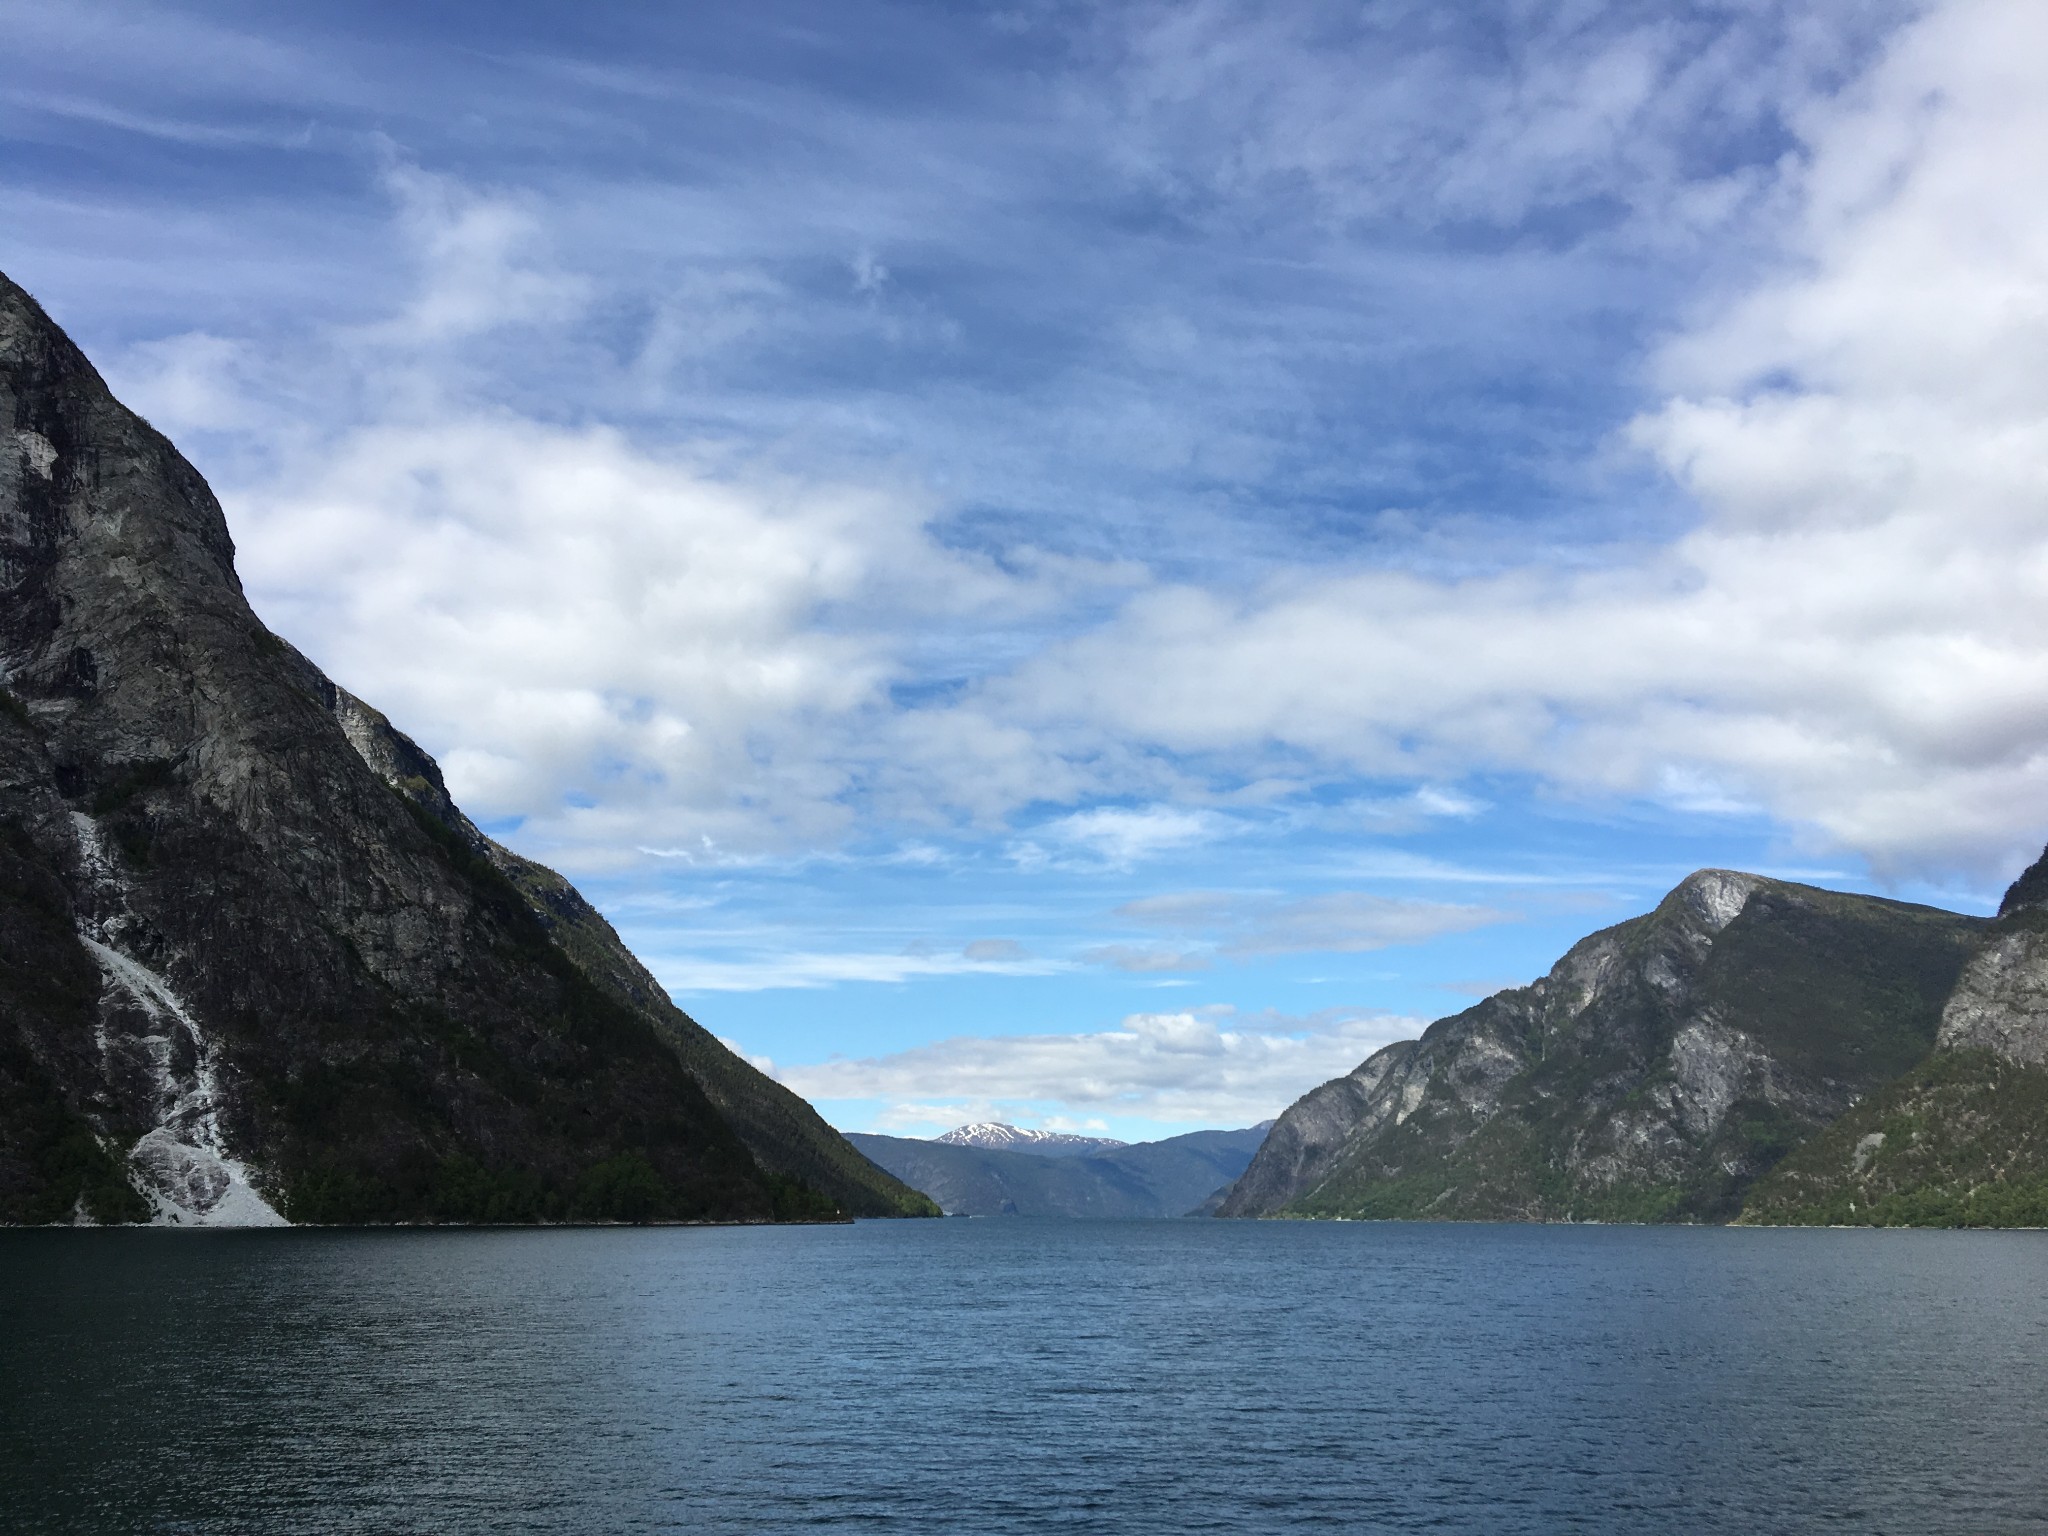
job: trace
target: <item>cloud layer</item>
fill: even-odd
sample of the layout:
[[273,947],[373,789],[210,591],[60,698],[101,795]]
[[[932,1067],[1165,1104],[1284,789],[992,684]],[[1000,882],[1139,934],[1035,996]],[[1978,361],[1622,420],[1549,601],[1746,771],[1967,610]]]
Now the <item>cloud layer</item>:
[[1708,809],[1758,807],[1813,838],[1901,870],[1993,864],[2048,824],[2048,425],[2048,225],[2039,193],[2048,156],[2048,99],[2038,76],[2048,22],[2034,7],[1987,2],[1953,5],[1905,34],[1879,69],[1844,101],[1809,115],[1809,158],[1789,177],[1801,210],[1779,272],[1663,351],[1658,367],[1674,393],[1635,421],[1627,436],[1699,499],[1700,525],[1655,554],[1593,570],[1539,567],[1454,581],[1386,570],[1293,575],[1247,595],[1168,584],[1138,595],[1109,625],[1036,656],[966,705],[1070,760],[1112,735],[1255,774],[1263,753],[1293,752],[1332,771],[1393,778],[1496,768],[1527,770],[1574,792],[1647,796]]
[[[646,448],[615,428],[538,422],[468,398],[448,345],[588,316],[587,284],[537,254],[533,210],[394,163],[386,174],[422,276],[398,315],[347,339],[355,390],[400,407],[307,446],[233,499],[251,584],[268,610],[357,688],[432,729],[460,793],[574,860],[819,846],[875,816],[998,822],[1035,803],[1076,807],[1016,844],[1021,860],[1093,859],[1115,868],[1228,831],[1201,802],[1251,785],[1526,772],[1569,791],[1767,813],[1809,839],[1905,872],[1994,866],[2048,818],[2048,636],[2043,629],[2047,273],[2037,191],[2048,137],[2033,49],[2047,25],[2025,5],[1972,0],[1910,27],[1852,91],[1796,115],[1805,150],[1772,184],[1785,213],[1777,264],[1652,360],[1668,391],[1623,436],[1697,500],[1697,526],[1660,548],[1591,566],[1541,561],[1452,578],[1355,562],[1327,573],[1297,567],[1240,590],[1032,553],[970,554],[938,535],[936,498],[904,481],[798,479],[709,449]],[[1678,186],[1672,171],[1637,163],[1644,115],[1692,111],[1651,88],[1692,89],[1679,34],[1647,24],[1609,36],[1611,99],[1570,89],[1567,42],[1533,40],[1534,97],[1503,113],[1552,111],[1515,176],[1476,183],[1485,143],[1450,146],[1432,162],[1440,216],[1516,220],[1578,188]],[[1233,109],[1255,132],[1237,161],[1203,160],[1216,198],[1292,175],[1354,219],[1400,191],[1384,168],[1346,156],[1371,135],[1306,88],[1275,119],[1264,94]],[[1186,100],[1231,100],[1213,67],[1243,43],[1242,18],[1199,9],[1125,42],[1123,142],[1148,143]],[[203,424],[226,409],[233,344],[202,335],[137,358],[144,402]],[[1133,174],[1168,176],[1164,151],[1131,149]],[[1299,42],[1273,36],[1253,50],[1269,66]],[[1173,131],[1179,161],[1206,154],[1193,130]],[[882,285],[881,265],[865,255],[850,284]]]
[[1342,1074],[1382,1045],[1417,1032],[1416,1020],[1340,1012],[1315,1019],[1239,1019],[1226,1010],[1131,1014],[1115,1029],[1094,1033],[953,1038],[882,1057],[780,1068],[779,1078],[806,1098],[828,1102],[880,1101],[878,1123],[901,1129],[938,1128],[994,1117],[1028,1121],[1043,1119],[1051,1105],[1070,1118],[1139,1120],[1160,1125],[1240,1126],[1271,1118],[1308,1087]]

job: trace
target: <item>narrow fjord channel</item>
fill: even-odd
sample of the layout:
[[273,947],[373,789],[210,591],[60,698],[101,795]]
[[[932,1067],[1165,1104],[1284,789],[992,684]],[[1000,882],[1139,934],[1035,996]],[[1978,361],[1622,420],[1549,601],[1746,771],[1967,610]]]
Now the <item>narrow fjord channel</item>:
[[7,1232],[0,1240],[0,1525],[22,1532],[584,1532],[805,1530],[1162,1533],[1199,1531],[2014,1532],[2048,1529],[2048,1234],[1045,1220],[862,1223],[852,1228],[406,1231]]

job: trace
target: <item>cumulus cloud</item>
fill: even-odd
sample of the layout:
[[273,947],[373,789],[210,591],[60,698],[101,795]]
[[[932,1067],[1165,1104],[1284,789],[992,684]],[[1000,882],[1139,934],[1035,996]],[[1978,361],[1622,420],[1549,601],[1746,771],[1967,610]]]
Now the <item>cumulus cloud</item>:
[[1160,804],[1133,808],[1104,806],[1058,818],[1035,830],[1034,835],[1013,845],[1012,856],[1023,867],[1043,867],[1058,863],[1072,866],[1077,855],[1083,866],[1098,864],[1122,870],[1166,852],[1188,848],[1226,834],[1229,823],[1214,813]]
[[[915,521],[857,496],[734,485],[686,462],[646,456],[609,429],[551,429],[531,422],[459,416],[428,423],[365,427],[264,495],[245,496],[238,509],[245,571],[275,623],[308,641],[335,676],[404,722],[425,722],[448,743],[444,764],[456,794],[485,814],[564,818],[630,846],[685,833],[702,846],[751,841],[762,812],[814,818],[799,833],[830,837],[842,778],[827,754],[763,751],[764,743],[871,705],[887,670],[883,646],[872,636],[836,634],[816,622],[819,610],[857,585],[890,524],[909,537]],[[562,810],[556,796],[581,792],[587,808]]]
[[885,1056],[780,1067],[780,1080],[812,1100],[879,1100],[890,1106],[881,1119],[892,1125],[960,1123],[960,1118],[1039,1118],[1052,1105],[1068,1116],[1112,1115],[1169,1124],[1246,1125],[1274,1116],[1309,1088],[1349,1070],[1380,1046],[1416,1033],[1417,1021],[1384,1014],[1336,1011],[1307,1018],[1241,1017],[1226,1007],[1190,1011],[1131,1014],[1114,1030],[1080,1034],[952,1038]]

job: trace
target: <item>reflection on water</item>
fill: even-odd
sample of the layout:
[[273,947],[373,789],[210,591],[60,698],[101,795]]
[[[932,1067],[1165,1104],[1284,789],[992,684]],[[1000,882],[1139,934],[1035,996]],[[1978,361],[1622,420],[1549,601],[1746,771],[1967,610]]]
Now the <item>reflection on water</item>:
[[28,1531],[932,1531],[1149,1533],[1265,1530],[2041,1532],[2048,1521],[2048,1235],[1162,1222],[947,1221],[778,1230],[0,1233],[0,1527]]

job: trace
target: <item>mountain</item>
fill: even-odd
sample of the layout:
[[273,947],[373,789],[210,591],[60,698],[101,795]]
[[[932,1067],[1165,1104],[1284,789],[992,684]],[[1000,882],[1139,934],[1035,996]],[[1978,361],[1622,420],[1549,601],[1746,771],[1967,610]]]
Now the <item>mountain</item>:
[[1051,1154],[1039,1149],[1005,1150],[941,1139],[930,1141],[855,1133],[847,1138],[876,1163],[931,1195],[950,1214],[1097,1217],[1175,1217],[1190,1214],[1229,1185],[1246,1168],[1267,1131],[1263,1126],[1245,1130],[1195,1132],[1151,1143],[1117,1144],[1103,1152]]
[[1730,1220],[1752,1184],[1794,1148],[1930,1056],[1959,978],[1984,966],[1987,921],[1888,900],[1838,893],[1726,871],[1693,874],[1648,914],[1585,938],[1534,985],[1502,992],[1378,1054],[1289,1107],[1219,1209],[1221,1216],[1300,1215],[1490,1219]]
[[1743,1211],[1744,1223],[2025,1226],[2048,1227],[2048,852],[2012,885],[1943,1009],[1934,1051],[1905,1075],[1863,1101],[1786,1159],[1757,1185]]
[[454,806],[431,759],[260,623],[243,597],[221,508],[200,476],[159,433],[115,400],[88,362],[25,292],[0,276],[0,917],[0,1221],[155,1220],[200,1223],[589,1219],[768,1219],[931,1210],[930,1203],[863,1159],[805,1105],[734,1057],[678,1011],[568,883],[485,839]]
[[1119,1140],[1021,1128],[997,1121],[960,1126],[934,1139],[937,1144],[973,1147],[989,1150],[1015,1151],[1047,1156],[1077,1156],[1107,1151],[1127,1145]]

